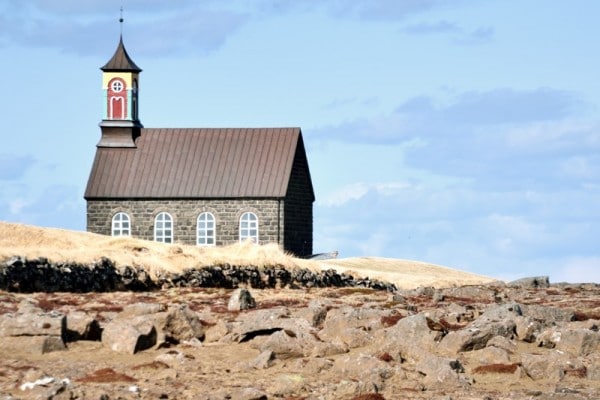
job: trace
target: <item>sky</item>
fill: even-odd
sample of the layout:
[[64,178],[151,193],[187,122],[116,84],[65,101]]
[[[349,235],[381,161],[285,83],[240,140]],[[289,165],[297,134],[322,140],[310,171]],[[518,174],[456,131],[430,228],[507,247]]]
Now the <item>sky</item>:
[[373,256],[419,260],[507,280],[547,274],[552,282],[600,282],[600,58],[598,49],[600,2],[593,0],[202,0],[0,0],[0,72],[4,94],[0,99],[0,220],[85,231],[86,212],[83,195],[100,135],[98,124],[102,117],[101,67],[112,57],[120,36],[119,9],[123,6],[123,40],[130,56],[143,70],[140,76],[140,118],[145,127],[302,127],[316,198],[314,206],[314,252],[340,251],[340,257]]

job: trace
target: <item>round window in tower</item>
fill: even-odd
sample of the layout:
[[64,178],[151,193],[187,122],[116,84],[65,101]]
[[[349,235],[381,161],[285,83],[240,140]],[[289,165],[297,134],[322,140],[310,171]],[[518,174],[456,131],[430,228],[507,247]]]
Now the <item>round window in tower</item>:
[[112,82],[111,87],[111,88],[113,92],[118,93],[122,91],[123,89],[123,83],[121,82],[122,81],[116,80]]

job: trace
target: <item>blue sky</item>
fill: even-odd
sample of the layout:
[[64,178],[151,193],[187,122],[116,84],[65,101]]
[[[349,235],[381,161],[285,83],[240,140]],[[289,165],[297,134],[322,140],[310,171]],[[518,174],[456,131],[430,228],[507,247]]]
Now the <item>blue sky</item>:
[[0,160],[0,220],[79,230],[85,230],[85,205],[83,193],[100,133],[97,125],[102,116],[101,67],[112,55],[119,40],[119,7],[124,6],[123,38],[129,53],[143,71],[140,80],[140,116],[145,127],[225,127],[300,126],[303,130],[317,200],[315,204],[315,251],[339,250],[342,256],[377,256],[421,260],[506,279],[543,274],[555,281],[600,281],[600,63],[598,49],[600,1],[490,0],[171,0],[0,0],[0,72],[3,84]]

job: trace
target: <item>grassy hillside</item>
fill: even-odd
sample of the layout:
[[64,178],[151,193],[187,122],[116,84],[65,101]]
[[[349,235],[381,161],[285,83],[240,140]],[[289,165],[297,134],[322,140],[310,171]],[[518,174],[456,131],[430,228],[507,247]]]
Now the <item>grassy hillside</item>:
[[315,271],[332,268],[342,272],[348,272],[356,276],[366,276],[391,282],[402,288],[411,288],[425,285],[429,286],[442,287],[492,282],[492,278],[482,276],[440,266],[416,261],[373,257],[340,259],[320,261],[298,259],[282,252],[276,244],[258,245],[244,243],[223,247],[210,248],[176,244],[171,245],[137,239],[121,237],[117,238],[89,233],[50,228],[44,228],[12,223],[0,222],[0,260],[17,255],[29,258],[46,257],[53,262],[65,261],[81,263],[90,263],[102,257],[110,258],[118,265],[144,266],[151,274],[164,270],[171,272],[180,272],[186,268],[225,264],[262,266],[271,265],[282,265],[288,268],[307,268]]

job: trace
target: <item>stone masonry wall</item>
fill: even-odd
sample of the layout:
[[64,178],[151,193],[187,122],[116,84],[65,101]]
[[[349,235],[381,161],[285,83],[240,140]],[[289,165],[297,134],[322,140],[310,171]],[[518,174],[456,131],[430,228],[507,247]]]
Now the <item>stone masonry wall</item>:
[[284,248],[289,251],[297,255],[304,256],[311,255],[313,251],[313,194],[307,161],[302,141],[300,141],[295,156],[285,201],[284,217],[285,225]]
[[216,224],[216,245],[227,245],[239,241],[239,219],[244,212],[252,212],[257,215],[259,224],[259,244],[278,243],[283,247],[283,201],[275,199],[231,199],[157,200],[123,200],[87,200],[87,230],[98,234],[111,235],[111,229],[112,217],[119,212],[123,212],[129,215],[131,223],[131,236],[148,240],[154,240],[154,218],[161,212],[168,212],[173,219],[174,243],[196,245],[196,229],[197,217],[203,212],[210,212],[214,215]]

